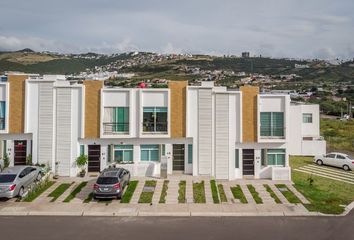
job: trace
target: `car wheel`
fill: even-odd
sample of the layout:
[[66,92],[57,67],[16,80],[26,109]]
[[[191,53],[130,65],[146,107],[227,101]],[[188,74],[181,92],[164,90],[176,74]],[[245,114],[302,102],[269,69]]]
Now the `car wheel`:
[[317,159],[316,164],[320,166],[323,165],[323,161],[322,160],[318,160]]
[[117,198],[119,201],[122,197],[122,195],[120,194],[119,195],[118,193]]
[[18,197],[22,198],[24,194],[24,187],[21,187],[18,194]]
[[349,171],[350,169],[348,165],[344,165],[343,168],[345,171]]

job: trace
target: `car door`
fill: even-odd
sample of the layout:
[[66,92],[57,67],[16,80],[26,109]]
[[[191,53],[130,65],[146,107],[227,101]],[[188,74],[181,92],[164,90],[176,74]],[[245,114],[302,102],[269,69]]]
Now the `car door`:
[[334,163],[336,167],[344,167],[342,166],[346,164],[346,157],[340,154],[336,154],[335,163]]
[[324,160],[323,162],[324,164],[334,166],[335,162],[335,155],[337,154],[330,154],[332,153],[325,155],[326,156],[322,159]]
[[27,168],[26,168],[22,170],[19,175],[18,180],[19,178],[20,187],[27,187],[27,172],[28,174]]

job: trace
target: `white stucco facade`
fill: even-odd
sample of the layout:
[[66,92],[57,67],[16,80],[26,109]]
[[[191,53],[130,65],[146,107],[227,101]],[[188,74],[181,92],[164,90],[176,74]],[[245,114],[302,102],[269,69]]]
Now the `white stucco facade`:
[[[289,95],[258,94],[256,98],[256,119],[254,123],[257,137],[254,142],[244,142],[243,111],[243,91],[231,91],[223,87],[215,87],[212,82],[204,83],[200,86],[190,86],[185,89],[185,137],[171,137],[171,112],[175,106],[171,105],[171,90],[167,88],[163,89],[117,88],[103,87],[100,91],[99,120],[99,136],[95,138],[85,138],[85,84],[66,81],[63,76],[29,77],[25,83],[24,110],[24,133],[9,134],[9,82],[0,82],[0,100],[5,102],[4,128],[0,129],[1,149],[2,156],[6,153],[10,157],[11,165],[15,164],[14,145],[23,140],[26,144],[26,156],[31,155],[33,163],[48,164],[61,176],[77,176],[78,170],[74,160],[81,154],[90,155],[92,146],[98,146],[99,162],[98,170],[102,170],[117,161],[131,171],[132,175],[159,176],[162,158],[167,160],[167,174],[181,173],[196,176],[208,176],[228,180],[245,178],[290,179],[289,155],[312,155],[325,153],[326,142],[320,139],[319,128],[319,105],[291,104]],[[272,134],[264,134],[264,121],[269,121]],[[307,120],[304,123],[304,113]],[[273,122],[278,126],[272,126]]]

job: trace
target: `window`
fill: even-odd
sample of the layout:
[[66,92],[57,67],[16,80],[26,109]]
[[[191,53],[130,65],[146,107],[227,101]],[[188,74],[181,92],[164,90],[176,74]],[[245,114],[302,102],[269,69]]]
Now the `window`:
[[336,157],[338,159],[346,159],[344,156],[337,154]]
[[167,107],[144,107],[143,110],[143,132],[167,132]]
[[303,113],[303,123],[312,123],[312,114],[310,113]]
[[264,162],[266,163],[266,165],[284,166],[285,166],[285,149],[264,149],[265,157],[266,158]]
[[122,134],[129,133],[129,107],[108,107],[104,109],[104,120],[103,118],[104,133],[112,134],[117,133]]
[[261,112],[260,115],[260,125],[261,123],[260,130],[260,134],[261,136],[274,137],[283,137],[284,135],[284,113],[282,112]]
[[193,145],[192,144],[188,144],[188,164],[192,164],[193,162]]
[[124,162],[133,162],[133,145],[114,145],[114,161],[119,163]]
[[3,101],[0,101],[0,130],[4,130],[5,128],[5,123],[6,119],[5,121],[6,115],[5,117],[6,113],[6,105],[5,103],[7,102]]
[[335,154],[328,154],[324,157],[329,158],[335,158]]
[[235,168],[239,168],[239,149],[235,149]]
[[141,150],[141,161],[158,161],[160,160],[160,156],[159,145],[142,145],[140,146]]
[[83,155],[84,153],[84,145],[80,145],[80,155]]

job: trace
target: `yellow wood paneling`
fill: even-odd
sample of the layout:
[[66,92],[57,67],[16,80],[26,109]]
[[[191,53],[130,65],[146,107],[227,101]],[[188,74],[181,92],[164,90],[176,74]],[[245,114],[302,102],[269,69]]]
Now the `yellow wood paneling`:
[[257,142],[257,96],[259,93],[259,87],[251,86],[243,86],[239,88],[242,93],[242,130],[243,142]]
[[186,136],[186,89],[188,85],[188,81],[169,81],[170,95],[171,101],[170,99],[170,103],[171,133],[171,138],[181,138]]
[[9,133],[23,133],[24,131],[24,117],[25,97],[25,81],[28,77],[28,75],[8,75],[9,89]]
[[83,83],[85,87],[85,138],[99,138],[100,136],[100,101],[101,89],[103,86],[104,81],[92,80],[84,80]]

